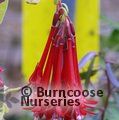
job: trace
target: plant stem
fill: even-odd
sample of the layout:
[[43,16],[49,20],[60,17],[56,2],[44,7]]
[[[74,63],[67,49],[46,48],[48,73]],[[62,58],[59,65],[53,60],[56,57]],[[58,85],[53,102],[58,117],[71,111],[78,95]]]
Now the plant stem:
[[111,86],[110,81],[108,76],[107,71],[105,71],[107,78],[107,97],[105,101],[104,108],[103,112],[102,113],[101,120],[104,120],[105,115],[107,108],[109,104],[109,100],[111,93]]

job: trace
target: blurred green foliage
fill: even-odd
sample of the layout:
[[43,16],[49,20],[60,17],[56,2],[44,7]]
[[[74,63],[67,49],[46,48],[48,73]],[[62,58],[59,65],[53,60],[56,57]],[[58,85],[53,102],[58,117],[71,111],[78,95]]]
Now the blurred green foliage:
[[111,34],[108,36],[101,36],[101,41],[100,39],[101,47],[101,51],[105,52],[109,52],[107,51],[110,50],[117,52],[115,51],[119,52],[119,29],[115,29],[113,30],[112,30]]
[[19,115],[13,114],[15,115],[7,115],[5,116],[5,120],[33,120],[33,116],[30,112],[30,114],[27,112],[25,112]]
[[0,3],[0,24],[1,24],[5,15],[8,5],[8,0],[3,1],[5,2]]
[[112,49],[117,50],[115,51],[119,51],[119,29],[114,29],[111,34],[109,38],[109,42],[108,45],[109,43],[109,48]]

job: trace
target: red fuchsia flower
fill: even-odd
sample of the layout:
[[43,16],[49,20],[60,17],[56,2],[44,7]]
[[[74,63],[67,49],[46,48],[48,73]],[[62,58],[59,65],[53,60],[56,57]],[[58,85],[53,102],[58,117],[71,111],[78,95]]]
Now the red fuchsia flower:
[[[60,1],[59,2],[58,6],[57,4],[57,9],[54,15],[53,21],[49,36],[44,50],[40,61],[37,65],[34,71],[29,80],[31,85],[36,86],[41,86],[45,88],[46,89],[64,89],[66,90],[71,89],[73,90],[78,89],[82,92],[82,88],[80,76],[78,66],[77,52],[76,45],[76,39],[74,27],[72,22],[69,17],[66,13],[68,11]],[[40,116],[41,118],[45,113],[46,119],[46,120],[50,120],[52,117],[54,113],[60,117],[62,117],[66,120],[76,119],[79,116],[84,116],[88,114],[94,114],[94,113],[86,109],[92,109],[97,102],[92,100],[87,100],[82,96],[80,99],[80,106],[76,107],[52,107],[48,108],[42,107],[35,107],[28,109],[34,112],[34,113],[36,117]]]
[[[4,85],[4,84],[1,78],[0,79],[0,87],[1,89]],[[4,71],[3,70],[0,66],[0,73]]]

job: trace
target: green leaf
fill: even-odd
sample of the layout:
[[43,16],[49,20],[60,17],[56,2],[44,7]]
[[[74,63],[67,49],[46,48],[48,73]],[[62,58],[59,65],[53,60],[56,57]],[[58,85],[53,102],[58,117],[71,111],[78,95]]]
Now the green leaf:
[[6,94],[6,95],[11,93],[15,93],[20,91],[21,89],[21,87],[16,87],[18,88],[10,88],[3,92]]
[[7,114],[9,110],[6,104],[3,103],[2,107],[0,107],[0,120],[3,120],[3,117],[6,112]]
[[6,0],[0,4],[0,24],[1,24],[5,15],[8,5],[8,0]]
[[119,29],[114,29],[111,34],[109,39],[108,42],[109,49],[116,50],[114,51],[119,51]]
[[93,66],[94,66],[95,58],[96,57],[94,57],[89,65],[86,78],[85,83],[86,89],[88,87],[90,80],[92,72]]
[[[88,71],[80,73],[81,78],[83,79],[87,79],[88,75]],[[98,71],[100,69],[93,69],[95,70],[91,70],[91,72],[90,77],[94,76]]]

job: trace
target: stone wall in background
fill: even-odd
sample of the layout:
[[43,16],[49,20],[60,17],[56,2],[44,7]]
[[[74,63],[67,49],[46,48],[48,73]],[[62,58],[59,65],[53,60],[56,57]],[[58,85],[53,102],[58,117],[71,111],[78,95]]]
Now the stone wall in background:
[[0,26],[0,66],[1,66],[5,69],[5,73],[6,79],[18,81],[20,78],[21,80],[21,27],[22,23],[21,10],[21,0],[10,0],[8,10],[7,10],[5,18],[3,22]]
[[112,30],[118,27],[119,29],[119,23],[118,25],[119,21],[119,0],[100,0],[101,2],[101,34],[103,35],[107,35],[105,34],[109,35]]

